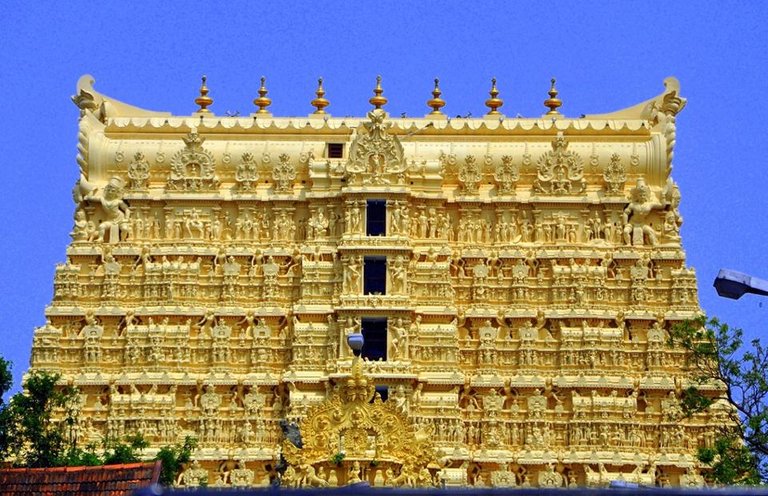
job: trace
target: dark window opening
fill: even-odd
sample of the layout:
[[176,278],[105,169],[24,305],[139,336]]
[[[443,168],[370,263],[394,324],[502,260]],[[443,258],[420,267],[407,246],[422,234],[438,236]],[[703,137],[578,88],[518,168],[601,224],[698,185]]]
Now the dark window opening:
[[363,278],[364,294],[378,294],[382,295],[386,294],[386,280],[387,270],[386,257],[372,256],[364,257]]
[[377,385],[376,387],[375,385],[375,390],[381,397],[382,401],[387,401],[388,397],[388,386],[384,385]]
[[362,332],[364,340],[361,356],[366,359],[373,361],[380,360],[386,361],[387,357],[387,317],[372,317],[368,318],[364,317],[361,321]]
[[366,234],[369,236],[381,236],[386,235],[386,200],[367,200],[366,219]]
[[328,158],[343,158],[344,150],[344,143],[328,143],[327,148]]

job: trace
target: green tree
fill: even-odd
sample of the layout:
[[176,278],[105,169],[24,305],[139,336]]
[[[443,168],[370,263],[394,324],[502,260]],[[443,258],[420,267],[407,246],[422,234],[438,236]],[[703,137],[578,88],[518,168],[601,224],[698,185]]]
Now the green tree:
[[191,456],[197,446],[197,441],[194,437],[186,436],[183,443],[170,446],[165,446],[160,449],[155,459],[162,461],[162,467],[159,479],[160,484],[167,486],[173,485],[176,479],[183,468],[191,459]]
[[[26,380],[24,392],[15,394],[7,404],[2,398],[12,385],[11,363],[0,357],[0,461],[10,459],[17,465],[33,467],[99,465],[134,463],[140,461],[142,451],[150,445],[139,432],[121,439],[106,439],[100,449],[93,443],[81,447],[73,433],[78,420],[79,409],[77,405],[78,389],[68,386],[59,386],[60,375],[42,371],[33,371]],[[156,458],[163,462],[161,481],[169,486],[185,463],[189,462],[196,445],[195,438],[187,437],[183,443],[161,448]],[[63,413],[63,420],[55,420],[56,413]]]
[[85,466],[118,464],[135,463],[141,461],[141,452],[150,445],[139,432],[119,440],[107,439],[103,442],[100,453],[95,443],[88,444],[84,447],[80,447],[75,443],[71,443],[67,449],[62,459],[57,462],[61,466]]
[[145,440],[141,432],[127,436],[124,440],[118,441],[105,441],[104,447],[103,464],[118,464],[135,463],[141,461],[141,452],[149,446],[149,442]]
[[12,369],[12,363],[6,360],[2,357],[0,357],[0,408],[2,408],[4,404],[4,398],[5,394],[9,391],[11,387],[13,382]]
[[743,351],[743,330],[733,329],[714,318],[708,319],[703,316],[674,327],[671,333],[671,342],[687,351],[687,363],[694,375],[694,383],[685,390],[681,400],[682,411],[689,416],[718,407],[724,401],[730,406],[720,411],[727,421],[721,423],[718,437],[713,446],[700,449],[698,455],[700,460],[711,467],[708,477],[717,484],[757,484],[768,481],[768,350],[756,339],[752,341],[750,349]]
[[[15,394],[4,411],[8,437],[7,452],[15,459],[17,464],[32,467],[43,467],[59,465],[66,454],[69,444],[68,430],[76,421],[74,409],[70,408],[76,398],[77,390],[71,386],[57,387],[61,375],[42,371],[33,371],[28,377],[25,383],[25,392]],[[64,422],[56,421],[53,416],[58,408],[66,412]]]
[[11,428],[13,424],[9,409],[4,401],[4,396],[10,389],[12,385],[12,380],[11,363],[0,356],[0,461],[4,460],[7,456],[9,452],[12,439]]

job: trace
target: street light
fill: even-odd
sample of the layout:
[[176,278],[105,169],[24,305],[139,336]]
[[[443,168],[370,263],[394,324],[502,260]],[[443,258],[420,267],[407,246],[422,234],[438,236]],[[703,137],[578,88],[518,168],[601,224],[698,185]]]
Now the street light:
[[728,269],[721,269],[714,282],[714,286],[719,296],[725,297],[733,299],[738,299],[746,293],[768,296],[768,281],[761,279],[739,272]]

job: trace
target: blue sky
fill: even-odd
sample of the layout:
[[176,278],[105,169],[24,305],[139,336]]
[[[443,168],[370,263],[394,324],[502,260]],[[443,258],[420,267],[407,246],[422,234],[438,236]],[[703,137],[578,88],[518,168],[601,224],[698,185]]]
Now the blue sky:
[[768,278],[766,254],[766,129],[768,58],[768,13],[761,2],[419,2],[415,8],[408,2],[163,2],[53,2],[5,1],[0,26],[0,147],[2,187],[0,210],[0,355],[13,361],[16,384],[27,367],[33,327],[44,324],[44,308],[51,301],[54,264],[64,261],[73,210],[70,192],[77,177],[76,150],[77,110],[69,99],[81,74],[91,73],[99,91],[136,106],[182,114],[192,113],[200,75],[207,74],[215,113],[229,111],[252,112],[260,75],[266,75],[274,115],[308,115],[317,77],[323,76],[332,115],[364,115],[377,73],[381,75],[391,114],[425,115],[433,78],[440,76],[446,113],[482,115],[491,77],[497,77],[506,115],[541,116],[550,77],[556,76],[566,116],[607,112],[627,107],[660,93],[665,76],[676,75],[689,105],[678,117],[674,177],[682,190],[683,238],[689,264],[697,269],[701,304],[707,312],[744,329],[749,338],[763,335],[768,302],[752,295],[735,302],[718,298],[711,284],[720,266]]

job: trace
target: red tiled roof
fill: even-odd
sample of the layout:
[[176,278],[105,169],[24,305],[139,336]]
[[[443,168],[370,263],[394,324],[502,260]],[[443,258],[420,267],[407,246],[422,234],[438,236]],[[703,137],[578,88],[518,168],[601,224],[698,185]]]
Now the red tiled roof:
[[155,462],[100,466],[76,467],[32,468],[0,469],[0,494],[9,496],[14,495],[61,496],[89,495],[129,496],[135,489],[145,487],[157,482],[160,474],[161,461]]

